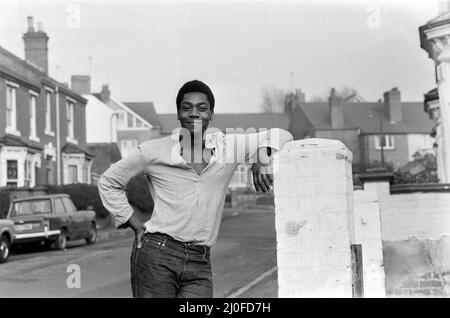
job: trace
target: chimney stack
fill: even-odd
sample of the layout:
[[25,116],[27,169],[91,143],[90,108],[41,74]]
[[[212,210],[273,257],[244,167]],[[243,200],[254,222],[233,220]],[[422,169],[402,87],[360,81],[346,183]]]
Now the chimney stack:
[[23,36],[24,43],[25,47],[25,60],[39,69],[46,74],[48,74],[48,42],[49,38],[43,30],[42,23],[38,23],[38,31],[35,31],[34,26],[33,18],[34,17],[30,16],[27,18],[28,22],[28,30]]
[[110,94],[109,85],[105,84],[107,85],[102,85],[102,89],[100,93],[100,99],[104,102],[108,102],[110,98]]
[[344,127],[344,113],[343,106],[336,95],[335,89],[333,87],[329,98],[329,108],[330,120],[330,124],[333,129],[343,129]]
[[389,122],[394,123],[401,122],[402,120],[402,111],[401,94],[397,87],[395,87],[391,89],[391,90],[384,93],[384,110],[385,116]]
[[91,92],[91,77],[88,75],[72,75],[71,78],[71,88],[77,93],[81,95],[88,94],[92,93]]

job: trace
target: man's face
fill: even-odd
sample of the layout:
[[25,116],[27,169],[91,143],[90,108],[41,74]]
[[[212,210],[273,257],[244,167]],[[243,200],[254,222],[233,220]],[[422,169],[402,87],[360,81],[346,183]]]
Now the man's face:
[[[210,108],[210,104],[206,94],[198,92],[190,92],[185,94],[184,95],[182,101],[181,101],[178,113],[178,119],[180,122],[182,127],[186,129],[193,135],[196,130],[202,129],[201,133],[203,133],[207,128],[213,116],[213,112]],[[197,123],[201,120],[201,125],[194,125],[196,121]]]

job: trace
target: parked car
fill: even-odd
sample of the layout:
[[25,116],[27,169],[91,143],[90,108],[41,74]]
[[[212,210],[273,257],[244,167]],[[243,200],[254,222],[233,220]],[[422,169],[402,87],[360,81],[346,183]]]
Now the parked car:
[[14,239],[14,222],[10,220],[4,219],[0,219],[0,263],[6,262],[8,260],[10,251],[9,249]]
[[68,194],[54,194],[50,195],[40,196],[16,199],[11,203],[7,218],[13,221],[15,233],[14,238],[14,244],[19,244],[31,242],[43,242],[49,245],[53,244],[58,249],[64,249],[68,240],[86,239],[87,244],[94,244],[97,238],[97,229],[95,211],[78,211],[70,198]]

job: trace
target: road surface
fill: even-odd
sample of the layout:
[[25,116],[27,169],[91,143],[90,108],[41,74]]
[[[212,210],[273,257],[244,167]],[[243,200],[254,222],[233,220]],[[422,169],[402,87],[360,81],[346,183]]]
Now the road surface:
[[[88,246],[82,241],[71,242],[66,250],[57,251],[34,247],[12,252],[8,263],[0,264],[0,297],[87,297],[91,298],[114,297],[131,297],[129,266],[129,261],[133,237],[129,229],[121,234],[110,238],[100,239],[96,244]],[[276,242],[273,212],[261,211],[257,212],[229,213],[223,220],[219,238],[211,253],[214,285],[214,297],[277,297],[276,274]],[[79,271],[79,281],[75,276]]]

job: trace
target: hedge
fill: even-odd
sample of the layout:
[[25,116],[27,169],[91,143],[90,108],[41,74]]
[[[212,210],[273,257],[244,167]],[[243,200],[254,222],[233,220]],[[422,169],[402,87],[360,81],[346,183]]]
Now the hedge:
[[153,213],[154,203],[148,187],[147,181],[145,176],[136,176],[130,180],[127,186],[127,197],[130,204],[135,206],[143,212],[151,215],[152,211]]

